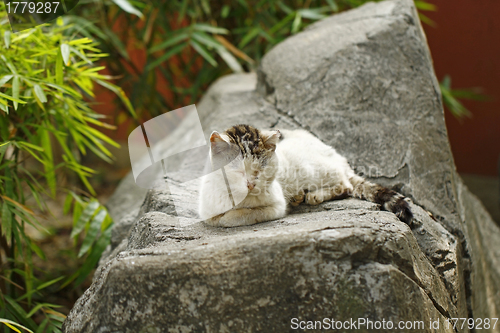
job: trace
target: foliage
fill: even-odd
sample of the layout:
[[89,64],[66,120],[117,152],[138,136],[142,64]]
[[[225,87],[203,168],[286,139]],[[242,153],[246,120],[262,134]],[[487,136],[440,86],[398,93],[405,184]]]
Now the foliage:
[[[129,103],[120,88],[108,82],[109,77],[97,73],[104,67],[97,67],[92,64],[106,56],[91,39],[78,37],[74,34],[67,34],[73,28],[59,19],[56,24],[44,25],[16,34],[11,34],[3,2],[0,2],[0,154],[0,317],[6,331],[19,331],[14,321],[35,332],[59,332],[65,316],[57,311],[57,305],[47,303],[44,299],[44,291],[57,285],[64,277],[46,281],[43,273],[36,271],[32,258],[34,254],[44,260],[45,256],[26,231],[28,226],[47,233],[40,220],[40,213],[47,212],[46,197],[54,197],[62,190],[68,192],[64,211],[73,210],[74,225],[71,236],[80,247],[79,256],[85,258],[83,265],[74,275],[66,280],[65,285],[76,279],[76,283],[82,282],[95,265],[105,247],[109,243],[112,221],[105,208],[92,198],[95,193],[88,180],[95,171],[80,164],[81,156],[91,151],[106,161],[111,161],[112,155],[105,145],[118,145],[95,128],[114,128],[101,121],[102,117],[91,110],[86,99],[93,96],[93,87],[96,83],[120,93],[120,98]],[[62,173],[74,174],[90,194],[82,197],[64,188],[60,177]],[[61,154],[54,154],[56,148]]]
[[[106,66],[114,76],[121,76],[119,85],[125,87],[137,112],[145,119],[197,101],[207,86],[223,74],[253,70],[263,56],[269,49],[289,36],[298,32],[311,23],[337,12],[364,4],[367,0],[287,0],[264,0],[215,1],[202,0],[162,1],[156,0],[138,1],[82,0],[74,16],[65,16],[64,20],[77,23],[76,29],[90,38],[95,38],[105,52],[112,54]],[[425,9],[426,2],[419,1]],[[126,119],[122,113],[118,119]]]
[[[125,87],[133,105],[142,118],[150,118],[162,113],[197,101],[209,84],[222,75],[232,72],[238,73],[255,69],[263,55],[271,48],[289,36],[300,31],[310,24],[329,15],[364,4],[369,0],[254,0],[222,1],[194,0],[168,1],[152,0],[140,1],[82,0],[77,10],[78,16],[66,16],[65,20],[76,23],[75,28],[83,34],[98,41],[103,50],[112,55],[106,65],[113,75],[120,76],[119,85]],[[434,26],[434,22],[422,12],[436,10],[436,6],[426,1],[415,0],[421,22]],[[457,117],[464,113],[454,112],[457,108],[465,109],[455,97],[452,112]],[[120,122],[128,118],[122,112],[117,118]],[[141,61],[137,61],[137,50],[143,50],[140,54]],[[443,96],[444,101],[451,100]]]
[[451,89],[451,80],[450,76],[446,75],[440,83],[440,87],[442,95],[443,103],[450,111],[456,118],[461,119],[465,117],[472,117],[472,113],[457,99],[463,99],[483,101],[488,99],[485,95],[481,94],[481,88],[457,89]]

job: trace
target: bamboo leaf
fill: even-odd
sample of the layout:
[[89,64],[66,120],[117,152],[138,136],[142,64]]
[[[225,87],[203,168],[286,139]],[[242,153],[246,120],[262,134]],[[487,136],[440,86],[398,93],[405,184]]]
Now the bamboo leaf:
[[74,284],[78,285],[82,283],[90,273],[95,266],[99,260],[103,252],[108,245],[111,237],[112,228],[108,228],[101,236],[96,243],[92,249],[91,252],[78,272],[77,278]]
[[78,254],[78,257],[82,257],[90,248],[95,241],[98,234],[101,228],[101,225],[106,217],[108,213],[105,209],[101,209],[93,218],[91,222],[85,238]]
[[44,333],[45,331],[45,329],[50,320],[51,319],[47,318],[45,319],[44,319],[38,328],[35,333]]
[[142,19],[144,18],[143,14],[130,4],[130,2],[126,0],[111,0],[124,11],[137,16],[141,18]]
[[31,242],[30,243],[30,247],[37,255],[37,256],[43,260],[46,260],[46,257],[42,249],[39,248],[35,243]]
[[255,27],[254,27],[243,37],[241,41],[238,45],[239,48],[242,49],[244,47],[252,40],[257,36],[259,35],[260,29],[261,28]]
[[236,56],[250,63],[254,63],[256,62],[252,59],[246,54],[228,41],[222,36],[214,36],[215,39],[219,41],[222,45]]
[[30,215],[34,215],[34,212],[30,209],[24,205],[14,200],[9,197],[2,195],[0,195],[1,198],[9,202],[21,210]]
[[68,193],[65,199],[64,205],[63,208],[63,214],[68,214],[71,208],[71,205],[73,201],[73,197],[71,193]]
[[55,197],[56,193],[56,176],[55,172],[53,156],[52,147],[49,131],[41,127],[38,131],[39,138],[40,136],[41,146],[44,151],[44,161],[45,161],[44,165],[45,177],[49,188],[53,197]]
[[18,318],[25,318],[24,322],[28,325],[25,326],[29,326],[29,329],[36,329],[36,325],[34,321],[31,319],[26,317],[27,314],[17,302],[9,296],[7,295],[3,295],[9,306],[11,311],[13,311]]
[[27,318],[28,316],[28,318],[32,316],[38,311],[45,306],[43,305],[45,304],[41,303],[37,305],[26,315]]
[[172,57],[173,56],[179,53],[185,48],[187,44],[183,43],[173,48],[151,63],[146,66],[146,71],[150,71],[162,63],[166,61]]
[[0,96],[12,101],[17,102],[21,104],[25,104],[28,103],[19,99],[14,98],[10,96],[0,92]]
[[7,75],[3,76],[0,80],[0,87],[1,87],[5,84],[13,77],[15,76],[13,75]]
[[11,40],[11,31],[9,30],[5,30],[4,35],[4,40],[6,49],[9,49]]
[[[13,98],[15,99],[19,99],[19,77],[16,75],[14,78],[12,86]],[[18,106],[18,102],[14,101],[14,109],[17,110]]]
[[74,226],[70,236],[72,238],[79,234],[85,227],[88,223],[92,217],[97,211],[100,207],[99,201],[95,200],[91,200],[84,209],[77,222]]
[[294,34],[298,32],[299,31],[302,20],[302,17],[300,11],[297,11],[295,17],[295,18],[292,24],[291,33]]
[[177,35],[173,37],[167,39],[163,42],[153,47],[147,52],[151,54],[155,52],[161,50],[165,49],[189,38],[189,34],[185,32]]
[[35,84],[34,87],[34,92],[37,97],[40,101],[41,103],[45,103],[47,102],[47,98],[42,88],[37,84]]
[[12,214],[7,203],[7,202],[4,201],[2,207],[2,219],[1,223],[2,229],[2,236],[6,236],[8,240],[10,238],[12,230]]
[[70,49],[68,44],[64,43],[62,43],[60,49],[61,53],[65,66],[69,66],[70,64]]
[[437,10],[437,6],[434,4],[424,1],[420,1],[416,0],[414,2],[417,9],[425,11],[435,11]]
[[58,85],[62,85],[63,83],[63,60],[61,48],[60,50],[59,48],[56,59],[55,74],[56,78],[56,82]]
[[224,48],[220,48],[216,49],[217,52],[230,68],[236,73],[242,73],[243,69],[235,57]]
[[213,66],[215,67],[217,66],[217,62],[216,61],[200,44],[193,40],[191,40],[190,43],[193,47],[198,53],[199,54]]
[[339,10],[339,8],[335,0],[326,0],[326,1],[330,7],[334,12],[338,12]]
[[230,31],[224,28],[216,27],[206,24],[194,24],[193,27],[195,30],[209,32],[215,34],[228,34],[229,32]]
[[299,10],[301,17],[313,20],[318,20],[326,17],[326,15],[322,13],[330,9],[327,7],[322,7],[324,8],[305,9],[301,9]]

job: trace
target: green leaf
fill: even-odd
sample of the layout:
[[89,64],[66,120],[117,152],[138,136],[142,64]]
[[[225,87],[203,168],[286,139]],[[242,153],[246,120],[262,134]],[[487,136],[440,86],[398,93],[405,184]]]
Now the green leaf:
[[41,147],[25,141],[18,141],[14,143],[20,147],[26,147],[42,152],[45,150]]
[[187,44],[183,43],[171,49],[160,57],[151,63],[147,65],[145,69],[146,71],[150,71],[162,63],[166,61],[172,57],[173,56],[179,53],[185,48]]
[[334,0],[326,0],[326,1],[330,7],[334,12],[338,12],[339,10],[339,8],[337,4]]
[[185,32],[170,38],[168,38],[163,42],[153,47],[147,52],[151,54],[155,52],[169,47],[176,44],[181,41],[185,40],[189,38],[189,34]]
[[50,132],[45,129],[41,127],[38,131],[38,136],[40,137],[41,145],[44,151],[44,161],[45,161],[44,165],[45,177],[53,198],[56,194],[56,177],[53,157],[52,146],[50,138]]
[[64,205],[63,208],[63,214],[68,214],[71,208],[71,205],[73,201],[73,195],[70,193],[68,193],[65,199]]
[[5,30],[4,35],[4,40],[6,48],[8,49],[10,45],[11,39],[11,31],[9,30]]
[[195,30],[209,32],[215,34],[228,34],[229,32],[230,31],[224,28],[216,27],[206,24],[194,24],[193,27]]
[[70,64],[70,49],[68,44],[64,43],[62,43],[60,49],[64,63],[65,66],[69,66]]
[[0,80],[0,87],[1,87],[6,83],[13,77],[15,76],[13,75],[7,75],[3,76]]
[[41,103],[45,103],[47,102],[47,98],[42,88],[37,84],[35,84],[34,87],[34,92],[37,97],[40,101]]
[[230,68],[236,73],[242,73],[243,69],[237,59],[229,52],[224,48],[217,48],[216,50],[217,52]]
[[435,22],[427,16],[421,13],[418,13],[418,14],[420,21],[426,24],[427,24],[432,27],[436,27],[437,26],[436,22]]
[[2,236],[4,236],[8,239],[9,239],[12,231],[12,214],[10,210],[9,206],[6,201],[3,201],[2,210],[2,218],[1,222],[2,230]]
[[7,142],[1,143],[0,144],[0,163],[2,162],[4,155],[7,149],[9,144],[10,144],[10,141]]
[[72,238],[80,234],[85,227],[90,221],[92,217],[97,211],[99,208],[100,210],[100,205],[98,201],[94,199],[88,203],[84,209],[77,222],[74,226],[70,236]]
[[42,249],[39,248],[35,243],[31,242],[30,243],[30,247],[37,255],[37,256],[43,260],[46,260],[46,257]]
[[133,14],[143,19],[143,14],[130,4],[130,2],[126,0],[111,0],[123,10],[128,13]]
[[108,213],[105,209],[101,209],[94,217],[91,222],[85,238],[78,254],[78,257],[82,257],[90,248],[92,244],[96,241],[96,238],[101,228],[101,225],[106,217]]
[[292,24],[291,33],[294,34],[298,32],[299,31],[302,20],[302,17],[300,11],[297,11],[295,18]]
[[321,13],[321,8],[319,9],[301,9],[299,10],[300,14],[301,17],[314,20],[318,20],[323,18],[327,16]]
[[9,114],[9,110],[8,107],[7,102],[1,99],[0,100],[0,109],[4,111],[7,114]]
[[8,304],[10,309],[14,314],[17,318],[18,320],[23,319],[23,321],[25,325],[28,329],[32,330],[36,330],[36,326],[35,322],[31,319],[26,317],[27,314],[19,304],[13,299],[9,296],[7,295],[3,295]]
[[21,104],[26,104],[27,102],[14,98],[8,95],[4,94],[0,92],[0,96],[12,101],[17,102]]
[[221,13],[221,17],[223,18],[227,18],[230,12],[230,7],[228,5],[224,5],[222,8]]
[[25,316],[29,318],[32,316],[38,311],[46,305],[43,303],[41,303],[37,305]]
[[223,46],[217,41],[213,38],[206,34],[202,32],[194,32],[192,35],[193,38],[207,47],[212,48],[219,48]]
[[415,0],[414,2],[417,9],[425,11],[435,11],[437,10],[437,6],[431,3],[424,1]]
[[259,27],[254,27],[243,37],[241,41],[238,45],[239,48],[241,49],[247,45],[247,44],[257,36],[259,35],[260,29]]
[[96,243],[91,252],[78,272],[78,277],[75,282],[76,286],[82,283],[90,273],[100,259],[103,252],[109,244],[110,241],[112,228],[108,228],[101,236]]
[[[19,77],[16,75],[14,78],[12,86],[13,98],[18,99],[19,97]],[[14,109],[17,110],[18,106],[18,102],[14,101]]]
[[193,40],[191,40],[190,43],[192,46],[198,53],[199,54],[213,66],[215,67],[217,66],[217,62],[216,61],[200,44]]
[[[37,293],[46,288],[50,286],[63,279],[64,277],[65,276],[61,276],[59,277],[54,279],[43,283],[36,287],[36,288],[16,299],[17,302],[21,301],[26,298],[30,297],[35,293]],[[55,307],[51,304],[45,304],[46,306],[49,305],[53,307]]]
[[50,320],[51,319],[47,318],[45,319],[44,319],[38,328],[35,333],[44,333],[46,332],[45,329]]
[[55,71],[56,78],[56,82],[58,85],[62,85],[63,83],[63,63],[62,52],[60,48],[57,53]]

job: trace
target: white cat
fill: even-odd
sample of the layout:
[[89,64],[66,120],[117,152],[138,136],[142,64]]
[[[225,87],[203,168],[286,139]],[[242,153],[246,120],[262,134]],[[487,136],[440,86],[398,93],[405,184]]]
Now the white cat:
[[[344,198],[350,196],[378,203],[383,209],[394,212],[402,222],[411,223],[412,215],[406,198],[397,192],[367,181],[354,173],[344,157],[305,130],[260,130],[248,125],[236,125],[222,133],[214,132],[210,136],[211,148],[210,155],[214,170],[226,165],[223,170],[204,178],[201,185],[199,215],[209,224],[214,226],[231,227],[246,225],[282,218],[286,215],[288,206],[294,206],[304,202],[311,205],[316,205],[328,200]],[[229,184],[231,201],[227,200],[228,193],[227,188]]]

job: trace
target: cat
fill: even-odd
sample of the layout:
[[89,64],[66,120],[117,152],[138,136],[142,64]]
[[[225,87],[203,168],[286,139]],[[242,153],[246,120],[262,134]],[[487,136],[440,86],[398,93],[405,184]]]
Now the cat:
[[[303,202],[310,205],[317,205],[325,201],[350,197],[360,198],[379,204],[382,209],[392,212],[403,222],[410,224],[413,216],[407,199],[401,194],[377,184],[371,183],[355,173],[349,165],[346,158],[305,130],[260,130],[249,125],[236,125],[221,133],[214,131],[210,137],[210,157],[213,164],[225,165],[224,171],[215,176],[207,177],[201,182],[199,214],[209,226],[234,227],[278,219],[284,217],[291,206],[295,206]],[[227,198],[227,184],[232,195],[233,206],[221,199],[225,191]]]

